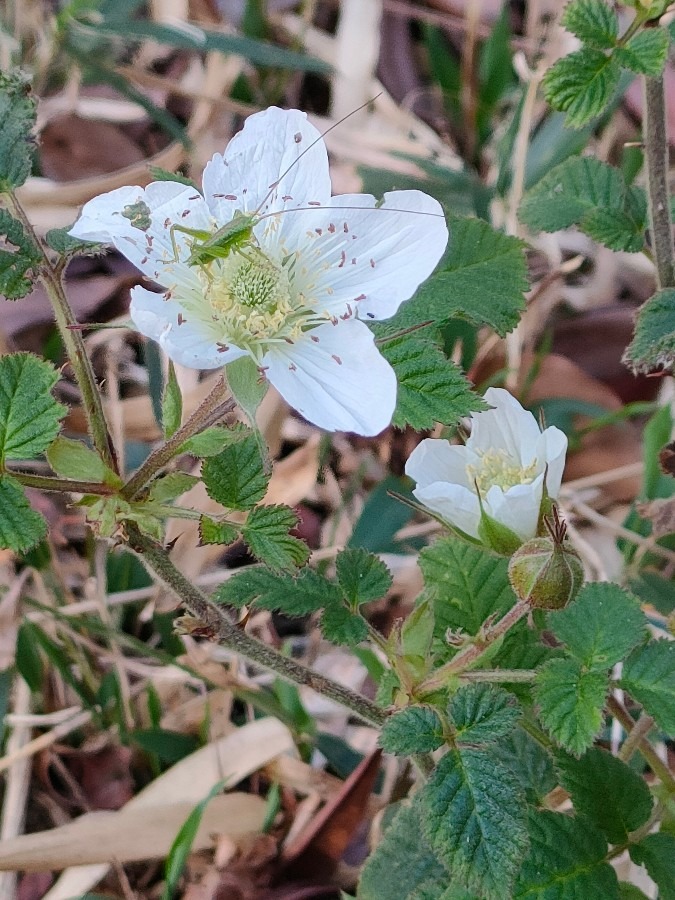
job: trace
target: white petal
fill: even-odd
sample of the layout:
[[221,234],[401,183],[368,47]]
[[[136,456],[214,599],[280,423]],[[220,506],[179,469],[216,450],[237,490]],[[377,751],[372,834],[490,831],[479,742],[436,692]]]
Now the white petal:
[[558,496],[563,474],[568,443],[566,435],[559,429],[554,426],[549,426],[539,437],[536,450],[537,459],[539,459],[541,470],[546,464],[547,468],[546,485],[549,496],[554,499]]
[[385,194],[381,207],[373,196],[361,194],[339,195],[331,199],[329,208],[285,213],[274,222],[277,232],[259,237],[266,247],[276,240],[286,254],[298,253],[300,266],[308,269],[307,290],[320,309],[339,315],[351,306],[361,318],[384,319],[393,315],[402,302],[410,298],[418,287],[434,270],[446,247],[448,232],[442,208],[436,200],[419,191],[401,191]]
[[319,326],[293,345],[281,344],[272,348],[262,360],[268,378],[289,404],[311,422],[329,431],[346,431],[368,436],[376,435],[389,425],[394,412],[396,401],[396,378],[392,369],[376,348],[372,334],[363,323],[354,320],[334,326],[330,324]]
[[478,462],[477,457],[464,446],[452,445],[446,440],[427,438],[420,443],[411,454],[406,464],[405,469],[406,474],[417,482],[418,488],[423,488],[437,482],[447,482],[460,485],[472,491],[474,486],[467,474],[467,466]]
[[245,352],[233,346],[223,353],[218,345],[218,334],[213,328],[195,318],[189,318],[179,325],[179,315],[183,315],[183,308],[179,301],[162,299],[165,295],[151,292],[141,287],[134,287],[131,292],[130,314],[136,328],[147,337],[157,341],[170,359],[189,368],[202,369],[211,369],[218,368],[244,355]]
[[439,482],[413,490],[414,496],[425,506],[439,515],[449,523],[473,538],[477,538],[480,519],[480,507],[477,495],[471,491],[459,485],[445,482]]
[[485,511],[502,524],[508,527],[524,540],[528,540],[535,536],[537,527],[543,490],[543,474],[529,484],[516,485],[505,492],[498,486],[492,486],[488,491],[484,499]]
[[487,411],[474,413],[472,417],[472,432],[467,444],[471,449],[484,451],[498,449],[504,449],[512,460],[524,466],[529,465],[535,457],[537,444],[541,432],[533,414],[524,409],[521,405],[508,391],[498,388],[489,388],[484,395],[485,400],[495,408]]
[[[148,277],[167,287],[178,285],[185,291],[199,288],[197,272],[184,263],[194,238],[178,231],[171,231],[172,225],[207,231],[213,231],[213,222],[204,200],[196,189],[177,182],[154,182],[145,189],[136,186],[124,187],[97,197],[86,203],[78,220],[70,231],[73,236],[112,244]],[[150,211],[151,225],[146,229],[136,227],[123,213],[127,207],[132,207],[137,204],[144,204]],[[172,232],[178,252],[177,260],[172,240]]]
[[[307,121],[306,114],[296,110],[283,110],[273,107],[247,118],[244,127],[229,143],[224,154],[216,154],[206,166],[203,177],[203,186],[206,199],[215,218],[222,223],[229,222],[237,211],[264,214],[268,211],[307,206],[308,202],[327,203],[330,197],[331,188],[326,147],[320,132]],[[278,180],[279,188],[272,188]]]

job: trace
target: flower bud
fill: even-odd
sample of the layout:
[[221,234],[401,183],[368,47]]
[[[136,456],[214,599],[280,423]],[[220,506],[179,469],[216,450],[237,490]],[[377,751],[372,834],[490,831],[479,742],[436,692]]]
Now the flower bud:
[[583,583],[584,573],[580,556],[565,539],[566,528],[554,507],[554,522],[545,520],[551,536],[535,538],[523,544],[513,555],[510,561],[508,571],[510,582],[518,598],[530,604],[533,608],[554,609],[563,608],[574,599]]

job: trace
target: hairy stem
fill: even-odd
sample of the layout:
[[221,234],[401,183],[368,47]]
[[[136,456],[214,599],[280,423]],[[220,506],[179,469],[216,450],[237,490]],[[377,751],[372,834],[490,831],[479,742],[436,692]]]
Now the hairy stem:
[[449,680],[459,675],[475,663],[495,641],[507,633],[530,609],[529,605],[523,601],[518,601],[498,622],[485,628],[474,640],[447,663],[425,679],[417,686],[416,695],[421,696],[431,694],[443,688]]
[[163,444],[151,453],[142,465],[125,484],[120,494],[128,500],[133,500],[149,481],[177,455],[186,441],[233,410],[236,404],[233,398],[225,399],[225,377],[221,377],[212,390],[186,422]]
[[386,712],[366,698],[282,655],[267,645],[251,637],[232,622],[226,611],[213,603],[186,578],[173,564],[165,550],[158,544],[140,532],[133,523],[128,523],[127,528],[130,546],[147,566],[179,599],[188,610],[200,621],[201,631],[222,645],[260,666],[297,685],[304,685],[347,708],[356,716],[365,722],[379,728],[387,718]]
[[117,489],[101,482],[91,482],[25,473],[7,469],[6,472],[25,486],[45,491],[89,494],[105,496],[117,493]]
[[[637,749],[654,773],[671,795],[675,795],[675,778],[666,764],[661,760],[652,744],[645,736],[641,734]],[[614,697],[609,696],[607,703],[607,707],[609,711],[620,723],[629,736],[629,738],[635,728],[636,724],[627,709]]]
[[675,286],[675,277],[668,177],[668,149],[666,107],[664,81],[663,77],[650,77],[644,76],[644,134],[645,152],[648,180],[649,214],[650,225],[659,289]]
[[42,244],[19,202],[12,193],[5,196],[12,212],[21,223],[43,256],[40,277],[52,306],[57,326],[67,355],[81,393],[83,407],[94,447],[109,468],[117,473],[117,460],[104,413],[101,395],[84,343],[81,331],[77,328],[71,327],[78,324],[66,296],[61,276],[56,271]]

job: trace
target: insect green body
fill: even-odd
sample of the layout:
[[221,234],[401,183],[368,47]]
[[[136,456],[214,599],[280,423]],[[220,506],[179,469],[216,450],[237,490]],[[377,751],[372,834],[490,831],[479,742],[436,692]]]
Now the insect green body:
[[175,238],[175,231],[187,234],[195,239],[190,249],[190,254],[186,261],[189,266],[206,266],[215,260],[227,258],[231,252],[239,252],[246,257],[245,248],[256,246],[252,243],[253,237],[253,226],[255,222],[255,216],[237,212],[231,221],[214,232],[186,227],[177,224],[171,225],[171,239],[176,262],[179,258],[178,248]]

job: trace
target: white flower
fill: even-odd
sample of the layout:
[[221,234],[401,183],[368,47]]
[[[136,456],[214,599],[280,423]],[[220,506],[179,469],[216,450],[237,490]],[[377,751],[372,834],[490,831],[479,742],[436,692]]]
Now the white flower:
[[413,495],[424,505],[467,535],[478,539],[481,520],[481,501],[485,513],[525,541],[536,535],[545,479],[548,496],[554,500],[558,494],[564,469],[567,439],[563,432],[553,426],[541,431],[533,415],[505,390],[491,387],[485,394],[485,399],[494,409],[473,414],[471,434],[464,446],[455,446],[444,440],[426,439],[413,451],[406,465],[406,473],[418,483]]
[[[223,155],[216,154],[205,168],[202,193],[172,180],[153,183],[146,188],[124,187],[90,200],[70,233],[81,239],[111,243],[164,291],[163,295],[138,286],[132,290],[131,316],[140,333],[158,341],[171,359],[192,368],[213,369],[248,355],[293,408],[324,429],[375,435],[389,424],[396,404],[396,375],[380,353],[364,320],[390,318],[434,269],[446,247],[448,233],[440,204],[419,190],[388,193],[381,205],[371,195],[351,194],[332,198],[327,153],[322,137],[300,111],[272,108],[248,118],[242,131],[233,138]],[[238,242],[217,259],[196,258],[205,241],[233,220],[237,213],[253,216]],[[199,237],[179,229],[200,230]]]

